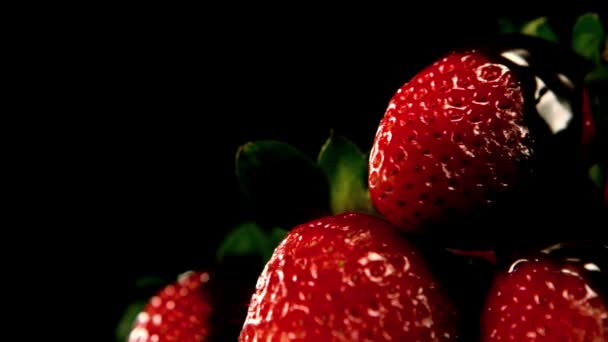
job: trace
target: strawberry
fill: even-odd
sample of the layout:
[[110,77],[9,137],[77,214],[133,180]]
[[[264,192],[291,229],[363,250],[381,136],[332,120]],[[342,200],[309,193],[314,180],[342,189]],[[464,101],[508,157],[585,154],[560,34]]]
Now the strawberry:
[[227,255],[220,261],[202,271],[192,271],[181,273],[176,281],[159,290],[156,295],[149,299],[142,311],[137,316],[130,332],[129,342],[160,341],[233,341],[237,339],[247,312],[247,304],[255,288],[255,283],[261,271],[261,261],[258,257],[249,255],[245,256]]
[[496,62],[477,51],[453,52],[428,67],[399,89],[392,99],[378,129],[370,157],[369,188],[375,206],[390,222],[408,231],[419,229],[423,222],[445,219],[449,210],[465,211],[476,205],[491,203],[493,195],[509,190],[516,184],[521,164],[525,163],[533,152],[528,128],[524,120],[524,96],[520,80],[516,74],[503,63]]
[[[371,197],[376,209],[392,223],[406,231],[421,231],[431,226],[456,227],[459,220],[466,219],[470,230],[487,231],[488,218],[502,225],[510,232],[519,225],[515,213],[532,216],[547,226],[563,222],[563,218],[550,223],[544,221],[555,213],[576,212],[570,208],[584,209],[569,197],[559,195],[582,188],[579,181],[586,178],[581,156],[581,144],[593,136],[593,124],[585,111],[582,71],[579,61],[555,44],[531,38],[515,38],[490,44],[482,48],[453,51],[421,71],[394,94],[379,125],[370,155],[368,180]],[[463,238],[462,231],[458,231],[455,238]],[[496,226],[494,231],[507,231]],[[559,193],[555,184],[560,184]],[[481,235],[470,234],[481,239]]]
[[376,217],[358,213],[348,213],[323,218],[298,226],[291,230],[275,251],[258,279],[257,287],[250,303],[239,341],[449,341],[456,340],[455,312],[416,248],[400,237],[395,229],[386,221]]
[[205,341],[210,334],[209,325],[209,318],[212,312],[207,285],[209,278],[209,272],[186,272],[179,276],[177,282],[166,286],[155,296],[151,298],[143,310],[138,316],[129,337],[128,342],[152,342],[175,341],[185,342],[196,341]]
[[608,307],[598,282],[593,281],[594,273],[598,273],[603,268],[592,262],[582,262],[577,258],[562,259],[549,256],[544,256],[526,259],[521,259],[512,264],[509,270],[497,276],[488,295],[482,317],[481,341],[550,341],[591,342],[608,340]]

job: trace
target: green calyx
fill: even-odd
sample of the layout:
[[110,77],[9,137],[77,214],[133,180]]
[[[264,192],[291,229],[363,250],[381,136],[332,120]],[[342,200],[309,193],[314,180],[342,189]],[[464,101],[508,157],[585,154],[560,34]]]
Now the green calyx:
[[357,212],[376,214],[367,186],[368,158],[353,142],[332,132],[321,148],[316,161],[293,146],[283,142],[271,140],[263,140],[250,142],[239,147],[235,158],[236,173],[243,196],[247,201],[251,209],[252,219],[236,226],[226,235],[217,252],[217,258],[220,262],[229,257],[259,257],[265,264],[288,232],[278,227],[286,227],[290,229],[300,224],[325,216],[348,212]]
[[336,135],[332,132],[329,138],[322,147],[318,157],[318,162],[328,179],[330,188],[330,207],[333,214],[336,214],[353,211],[374,214],[375,210],[370,198],[367,184],[368,166],[368,159],[364,153],[352,142],[342,136]]

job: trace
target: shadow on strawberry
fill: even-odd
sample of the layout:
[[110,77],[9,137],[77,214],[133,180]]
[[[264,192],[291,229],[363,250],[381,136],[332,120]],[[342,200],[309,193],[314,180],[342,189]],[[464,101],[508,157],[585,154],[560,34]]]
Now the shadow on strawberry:
[[451,298],[460,318],[460,341],[477,341],[479,337],[479,321],[486,294],[489,289],[494,276],[501,266],[502,260],[498,260],[494,250],[460,250],[442,247],[430,239],[422,239],[418,236],[408,235],[408,239],[418,246],[431,271],[446,290],[447,295]]

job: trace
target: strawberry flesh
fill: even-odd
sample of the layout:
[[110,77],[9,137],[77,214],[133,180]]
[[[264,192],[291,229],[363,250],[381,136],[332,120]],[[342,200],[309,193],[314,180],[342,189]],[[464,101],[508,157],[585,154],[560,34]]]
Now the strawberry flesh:
[[586,272],[591,271],[596,273],[600,270],[595,263],[587,263],[582,266],[573,262],[559,262],[546,258],[522,259],[515,262],[508,271],[496,278],[493,287],[489,293],[482,318],[481,341],[562,341],[583,342],[606,341],[608,337],[608,311],[605,300],[600,291],[586,276]]
[[451,341],[456,339],[455,315],[453,310],[416,249],[397,235],[396,230],[384,220],[368,215],[351,213],[320,219],[294,228],[277,248],[258,280],[256,291],[253,295],[239,341],[401,341]]
[[145,308],[138,316],[129,337],[128,342],[154,342],[175,341],[186,342],[205,341],[210,332],[208,319],[212,311],[206,285],[209,279],[209,272],[187,272],[179,276],[178,281],[165,287],[155,296],[151,298]]
[[475,207],[492,203],[495,196],[512,188],[517,182],[522,163],[526,162],[532,153],[529,131],[524,120],[524,99],[521,84],[516,74],[504,64],[493,61],[478,51],[453,52],[428,67],[399,89],[392,99],[378,129],[370,157],[369,187],[372,199],[378,211],[394,224],[407,231],[419,230],[426,222],[445,222],[451,213],[464,213]]

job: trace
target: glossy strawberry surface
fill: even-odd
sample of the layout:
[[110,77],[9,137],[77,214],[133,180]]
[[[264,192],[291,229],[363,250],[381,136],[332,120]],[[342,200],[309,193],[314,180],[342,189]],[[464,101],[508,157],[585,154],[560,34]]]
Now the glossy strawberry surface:
[[177,341],[184,342],[205,341],[210,334],[209,323],[209,318],[212,312],[207,285],[210,277],[208,272],[188,272],[179,276],[178,282],[165,286],[156,296],[151,298],[143,310],[138,316],[129,337],[128,342],[154,342]]
[[422,71],[400,89],[395,94],[379,127],[370,157],[369,187],[375,206],[388,220],[406,230],[417,230],[424,222],[446,220],[449,210],[464,212],[477,205],[491,204],[494,194],[506,191],[513,187],[517,181],[521,167],[533,153],[529,130],[524,120],[524,99],[519,79],[506,64],[494,62],[479,52],[470,51],[450,54]]
[[[601,279],[606,260],[589,260],[579,257],[566,257],[549,249],[545,253],[536,257],[520,259],[514,262],[509,269],[495,278],[493,287],[488,294],[482,318],[481,341],[604,341],[608,339],[608,308]],[[599,246],[604,251],[585,252],[597,259],[600,255],[606,256],[606,246]],[[555,249],[562,245],[556,245]]]
[[256,291],[252,298],[239,341],[397,341],[401,340],[422,341],[451,341],[456,339],[456,316],[447,298],[415,247],[401,238],[393,227],[383,220],[369,215],[351,213],[320,219],[294,228],[277,248],[258,280]]
[[550,235],[562,239],[591,233],[581,230],[560,229],[562,222],[578,223],[589,228],[597,216],[600,194],[591,187],[587,174],[595,131],[593,119],[589,114],[589,103],[582,86],[586,65],[569,52],[555,44],[530,37],[510,36],[503,39],[450,52],[417,74],[394,94],[379,125],[370,156],[368,181],[372,200],[377,210],[393,224],[408,232],[431,230],[439,232],[436,238],[449,240],[451,248],[485,248],[489,239],[494,244],[516,246],[523,240],[518,237],[526,233],[526,240],[543,240]]

